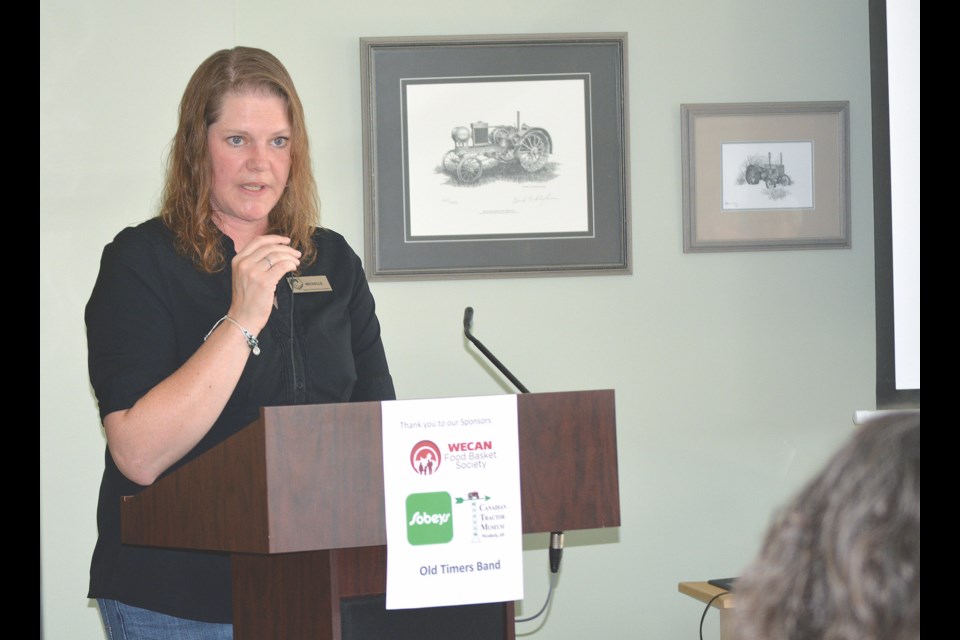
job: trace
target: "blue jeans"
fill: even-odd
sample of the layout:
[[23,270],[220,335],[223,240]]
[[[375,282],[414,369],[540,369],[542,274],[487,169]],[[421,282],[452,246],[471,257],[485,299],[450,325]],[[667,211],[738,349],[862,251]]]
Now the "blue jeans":
[[108,640],[233,640],[232,624],[207,623],[180,618],[124,604],[115,600],[105,599],[97,599]]

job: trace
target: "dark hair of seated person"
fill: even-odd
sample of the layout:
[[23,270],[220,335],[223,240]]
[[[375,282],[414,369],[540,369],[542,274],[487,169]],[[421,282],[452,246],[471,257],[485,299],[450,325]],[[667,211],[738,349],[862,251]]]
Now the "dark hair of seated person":
[[738,638],[772,640],[901,640],[920,639],[920,412],[913,415],[896,415],[876,419],[858,428],[853,437],[830,460],[824,469],[781,511],[768,532],[760,554],[736,583],[734,620]]

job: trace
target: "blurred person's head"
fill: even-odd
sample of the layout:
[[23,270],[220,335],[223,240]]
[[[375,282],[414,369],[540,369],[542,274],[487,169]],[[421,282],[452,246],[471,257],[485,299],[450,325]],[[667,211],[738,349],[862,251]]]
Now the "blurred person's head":
[[782,510],[767,535],[761,552],[736,585],[736,612],[738,637],[759,640],[795,640],[817,638],[833,640],[904,639],[920,638],[920,412],[915,415],[882,417],[860,427],[847,444],[831,458],[826,467]]

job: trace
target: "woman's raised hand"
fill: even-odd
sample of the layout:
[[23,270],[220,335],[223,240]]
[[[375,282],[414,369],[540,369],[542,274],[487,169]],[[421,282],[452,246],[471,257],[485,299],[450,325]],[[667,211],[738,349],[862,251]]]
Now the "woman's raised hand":
[[232,301],[228,314],[240,324],[256,335],[265,325],[269,317],[274,299],[277,284],[286,274],[299,269],[301,252],[289,246],[290,238],[276,235],[263,235],[252,240],[232,259]]

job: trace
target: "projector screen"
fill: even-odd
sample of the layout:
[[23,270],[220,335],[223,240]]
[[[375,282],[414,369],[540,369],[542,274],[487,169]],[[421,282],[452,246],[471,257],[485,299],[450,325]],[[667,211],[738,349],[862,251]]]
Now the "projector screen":
[[877,356],[877,408],[920,407],[920,42],[920,0],[870,0],[871,59],[873,119]]

